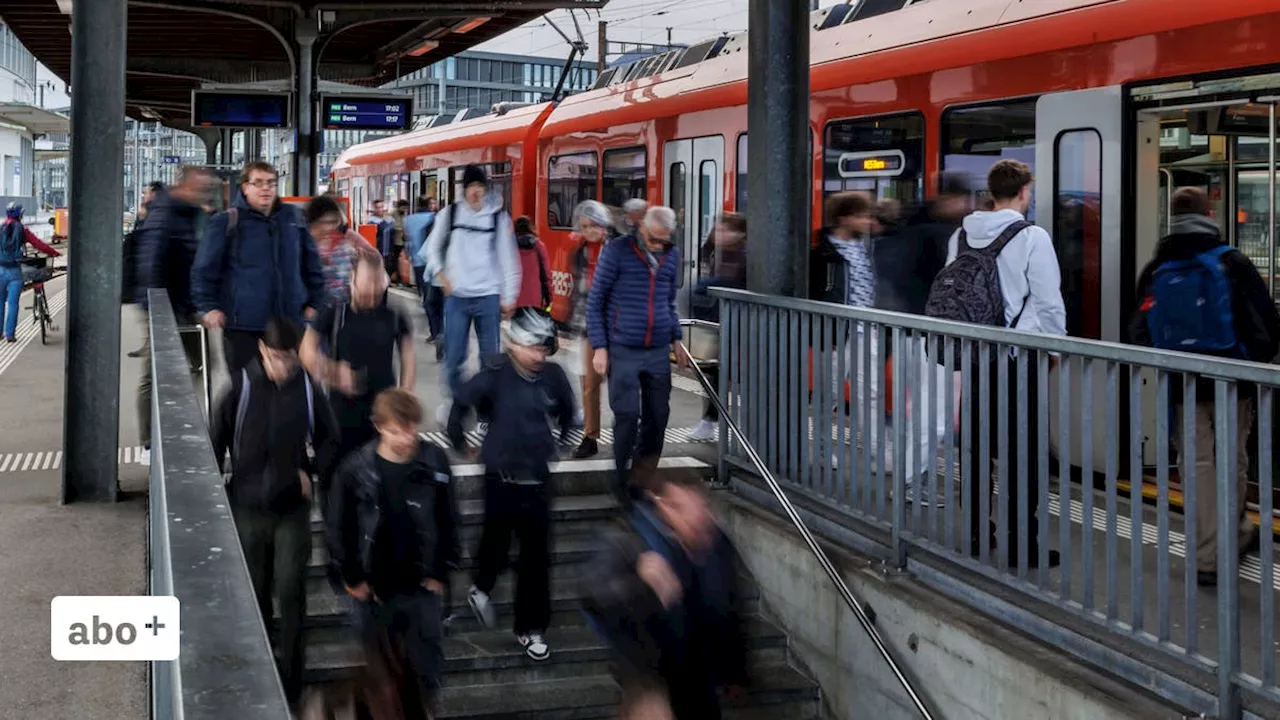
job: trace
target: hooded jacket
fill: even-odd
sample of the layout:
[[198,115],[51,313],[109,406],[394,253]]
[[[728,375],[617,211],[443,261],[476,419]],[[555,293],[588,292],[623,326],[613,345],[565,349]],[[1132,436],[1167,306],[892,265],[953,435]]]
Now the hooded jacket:
[[[500,295],[502,305],[514,305],[520,291],[521,273],[510,215],[501,209],[500,203],[486,200],[478,211],[465,202],[457,202],[443,209],[437,216],[425,246],[426,273],[429,278],[443,271],[451,286],[453,295],[464,298]],[[451,234],[445,253],[445,242],[447,234]]]
[[[1031,226],[1018,233],[1005,247],[997,259],[1001,288],[1005,304],[1005,322],[1010,324],[1017,318],[1017,325],[1009,325],[1014,329],[1049,335],[1066,335],[1066,311],[1060,288],[1061,275],[1056,253],[1049,234],[1039,226]],[[977,249],[989,246],[1010,224],[1024,219],[1023,214],[1011,209],[992,211],[976,211],[965,217],[962,223],[970,247]],[[956,259],[960,230],[949,237],[947,265]]]
[[236,199],[237,220],[234,232],[228,233],[229,213],[221,212],[208,221],[192,270],[192,295],[196,310],[201,314],[219,310],[226,314],[226,329],[262,333],[272,317],[288,317],[300,322],[305,308],[319,309],[325,306],[324,275],[314,242],[298,209],[277,200],[267,215],[252,209],[242,195]]
[[[373,580],[375,544],[385,521],[382,499],[382,480],[377,469],[377,439],[343,459],[334,479],[333,491],[327,494],[329,504],[325,515],[330,581],[352,587]],[[405,505],[417,542],[414,554],[418,564],[414,570],[421,579],[446,580],[461,558],[460,539],[458,534],[457,505],[449,460],[443,450],[428,442],[421,442],[407,478]]]
[[145,221],[136,232],[136,302],[147,307],[147,293],[150,288],[166,288],[175,313],[180,317],[192,314],[195,308],[192,298],[191,273],[199,246],[197,231],[203,212],[201,208],[175,197],[169,192],[157,192],[150,205]]
[[[1236,337],[1244,347],[1250,361],[1272,363],[1280,349],[1280,315],[1258,270],[1243,253],[1234,249],[1222,255],[1222,263],[1233,294],[1233,320]],[[1204,215],[1174,215],[1171,225],[1172,232],[1158,243],[1152,260],[1144,268],[1137,283],[1137,308],[1131,318],[1128,329],[1130,341],[1138,345],[1152,346],[1152,339],[1147,321],[1147,307],[1151,298],[1151,288],[1155,271],[1166,262],[1186,260],[1222,244],[1221,233],[1213,219]],[[1214,381],[1201,379],[1197,387],[1197,398],[1212,399]]]
[[[717,532],[716,540],[701,564],[693,562],[650,503],[638,501],[617,530],[606,533],[583,575],[583,602],[590,626],[617,652],[624,688],[632,683],[657,684],[668,677],[702,681],[711,686],[746,685],[745,646],[740,617],[735,548],[723,532]],[[682,600],[668,609],[635,571],[642,552],[655,551],[668,562],[683,587]]]
[[[210,421],[210,437],[216,461],[230,474],[227,489],[228,497],[233,505],[285,515],[304,504],[298,472],[302,470],[319,477],[323,485],[332,469],[340,432],[327,399],[317,383],[312,382],[310,401],[307,395],[307,385],[301,368],[280,386],[267,377],[259,361],[252,361],[239,373],[233,373],[229,387],[218,403]],[[245,377],[249,382],[247,406],[240,409]],[[314,464],[307,459],[308,436],[315,455]],[[224,465],[229,451],[230,465]]]
[[551,298],[550,264],[545,246],[534,234],[516,236],[520,262],[521,288],[515,306],[519,308],[526,307],[544,310],[551,305]]

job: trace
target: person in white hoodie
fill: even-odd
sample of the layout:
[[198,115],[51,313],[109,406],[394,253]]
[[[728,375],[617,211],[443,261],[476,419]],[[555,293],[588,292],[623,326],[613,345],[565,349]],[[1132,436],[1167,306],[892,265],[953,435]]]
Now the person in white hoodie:
[[[961,252],[982,252],[998,241],[1003,242],[996,257],[1006,327],[1033,333],[1065,335],[1066,311],[1060,288],[1061,274],[1051,236],[1043,229],[1024,220],[1030,206],[1033,178],[1031,169],[1023,163],[1009,159],[998,161],[989,172],[987,184],[993,203],[993,209],[975,211],[964,219],[962,226],[949,240],[947,264],[953,263]],[[1039,504],[1038,457],[1038,364],[1028,357],[1025,384],[1019,382],[1015,354],[1007,359],[1007,436],[1004,440],[1010,477],[1000,479],[1000,492],[1008,497],[1009,507],[1006,535],[997,538],[994,531],[998,505],[992,501],[989,506],[989,537],[1015,568],[1018,564],[1017,542],[1019,507],[1025,508],[1027,519],[1028,567],[1038,567],[1040,518],[1036,515]],[[974,432],[980,425],[981,398],[974,396],[968,417],[962,418],[962,431],[969,435],[971,453],[966,471],[970,480],[971,553],[978,556],[981,537],[980,497],[982,473],[990,474],[992,467],[981,468],[978,435]],[[989,460],[995,460],[999,453],[998,391],[999,361],[989,364],[990,379],[987,384]],[[1017,433],[1024,424],[1030,441],[1026,458],[1018,458]],[[1019,461],[1026,466],[1027,498],[1019,498],[1017,483]],[[1019,419],[1017,398],[1026,397],[1027,417]],[[1058,551],[1049,551],[1049,566],[1058,565]],[[1021,225],[1011,237],[1003,237],[1015,222]],[[978,380],[963,391],[978,393]]]
[[[444,294],[444,355],[447,386],[452,397],[462,383],[462,366],[468,355],[470,330],[474,322],[482,362],[499,353],[499,328],[502,317],[511,314],[520,289],[521,273],[512,220],[499,199],[487,197],[487,178],[480,167],[468,166],[463,171],[463,200],[441,210],[424,247],[427,277],[435,278]],[[443,426],[447,420],[450,404],[446,401],[437,411],[437,418]]]

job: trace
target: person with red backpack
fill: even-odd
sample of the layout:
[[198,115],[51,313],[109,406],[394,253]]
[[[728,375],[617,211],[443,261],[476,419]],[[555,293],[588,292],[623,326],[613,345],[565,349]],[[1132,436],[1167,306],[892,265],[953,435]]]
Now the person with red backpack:
[[[1272,362],[1280,348],[1280,317],[1266,283],[1248,257],[1223,241],[1217,222],[1211,217],[1212,203],[1204,189],[1189,187],[1178,189],[1171,198],[1171,233],[1158,243],[1154,256],[1138,280],[1138,308],[1130,322],[1129,335],[1133,343],[1165,349],[1267,363]],[[1177,375],[1170,388],[1173,443],[1181,459],[1182,479],[1186,481],[1194,464],[1194,487],[1183,491],[1195,493],[1197,584],[1216,585],[1219,535],[1217,516],[1219,493],[1215,462],[1215,384],[1212,379],[1198,378],[1195,390],[1194,448],[1183,448],[1184,390]],[[1239,554],[1258,548],[1260,534],[1246,514],[1246,493],[1249,470],[1249,441],[1255,409],[1254,390],[1244,385],[1238,389],[1235,427],[1230,430],[1237,438],[1236,496]]]
[[0,226],[0,292],[0,308],[3,312],[4,320],[3,330],[5,341],[12,343],[16,342],[16,328],[19,311],[19,301],[24,284],[21,263],[24,244],[29,244],[50,257],[60,256],[59,252],[44,243],[22,224],[24,208],[16,202],[8,205],[4,219]]
[[534,233],[531,220],[523,216],[514,221],[514,230],[521,266],[521,285],[515,308],[531,308],[543,313],[548,313],[552,298],[550,280],[548,268],[549,262],[545,246]]

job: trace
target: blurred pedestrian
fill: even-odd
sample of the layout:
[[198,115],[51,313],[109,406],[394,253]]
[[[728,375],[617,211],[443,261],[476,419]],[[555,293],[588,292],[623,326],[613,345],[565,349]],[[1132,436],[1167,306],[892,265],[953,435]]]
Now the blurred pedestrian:
[[[725,213],[720,217],[707,241],[703,244],[701,262],[707,273],[699,282],[694,294],[695,318],[719,323],[719,302],[708,293],[711,287],[746,288],[746,218],[738,213]],[[708,441],[714,439],[718,430],[719,414],[714,403],[709,399],[704,402],[704,415],[690,433],[690,439],[697,441]],[[718,386],[720,368],[712,364],[706,368],[705,375],[715,391]]]
[[334,307],[347,303],[350,299],[351,276],[357,257],[361,254],[377,256],[376,250],[357,233],[346,228],[341,205],[333,198],[327,195],[313,197],[306,207],[305,216],[309,232],[316,246],[322,269],[325,288],[325,308]]
[[442,336],[442,313],[443,297],[435,280],[426,273],[426,258],[422,252],[432,231],[437,215],[437,205],[434,197],[424,197],[419,199],[417,211],[404,218],[404,227],[406,251],[410,258],[413,267],[415,284],[428,322],[429,332],[427,343],[436,345],[437,361],[443,353]]
[[597,454],[601,425],[600,389],[605,377],[595,370],[591,345],[586,329],[586,305],[598,260],[612,229],[612,219],[608,208],[598,201],[588,200],[579,204],[574,213],[578,229],[577,246],[572,259],[573,293],[569,323],[571,330],[581,335],[582,373],[582,409],[583,439],[572,455],[577,459],[589,458]]

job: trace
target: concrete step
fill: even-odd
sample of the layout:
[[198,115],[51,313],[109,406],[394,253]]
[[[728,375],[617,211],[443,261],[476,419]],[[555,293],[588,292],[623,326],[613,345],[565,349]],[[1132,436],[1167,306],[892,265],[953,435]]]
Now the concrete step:
[[[530,660],[508,630],[480,630],[448,633],[443,642],[445,661],[443,684],[449,686],[513,684],[609,674],[610,649],[593,630],[585,626],[552,628],[546,635],[552,651],[550,660],[539,662]],[[362,652],[351,630],[346,627],[313,628],[307,632],[307,678],[312,683],[335,682],[349,677],[364,661]],[[751,667],[772,667],[785,663],[787,638],[777,627],[756,614],[743,619]]]
[[[585,525],[588,529],[594,525],[598,526],[600,521],[609,521],[618,517],[618,506],[616,501],[611,495],[603,494],[555,496],[551,502],[551,520],[553,525],[564,524],[567,529],[581,529]],[[471,499],[459,501],[459,524],[465,529],[469,526],[481,526],[483,522],[483,499]],[[312,513],[312,532],[323,532],[324,525],[318,511]]]
[[[552,494],[556,497],[591,494],[607,494],[611,491],[615,468],[613,459],[596,459],[576,460],[571,459],[552,463]],[[455,493],[459,500],[482,499],[484,489],[484,467],[479,464],[454,465]],[[687,472],[709,480],[714,474],[715,468],[695,458],[680,456],[661,458],[658,469],[670,472]]]
[[[545,681],[496,685],[446,686],[441,693],[442,709],[439,718],[486,718],[490,720],[575,720],[616,717],[619,689],[607,674]],[[821,717],[818,687],[813,682],[788,665],[760,668],[752,687],[738,700],[726,703],[725,717],[734,720],[817,720]]]
[[[553,532],[551,543],[551,565],[578,564],[588,561],[598,546],[598,531],[578,532],[563,531],[558,533]],[[327,555],[320,537],[314,537],[312,553],[308,570],[309,574],[314,577],[322,577],[326,570]],[[476,542],[462,542],[463,559],[460,564],[460,570],[468,574],[476,567],[475,553],[478,547],[478,534]],[[518,556],[518,544],[513,539],[511,557],[512,563]]]

